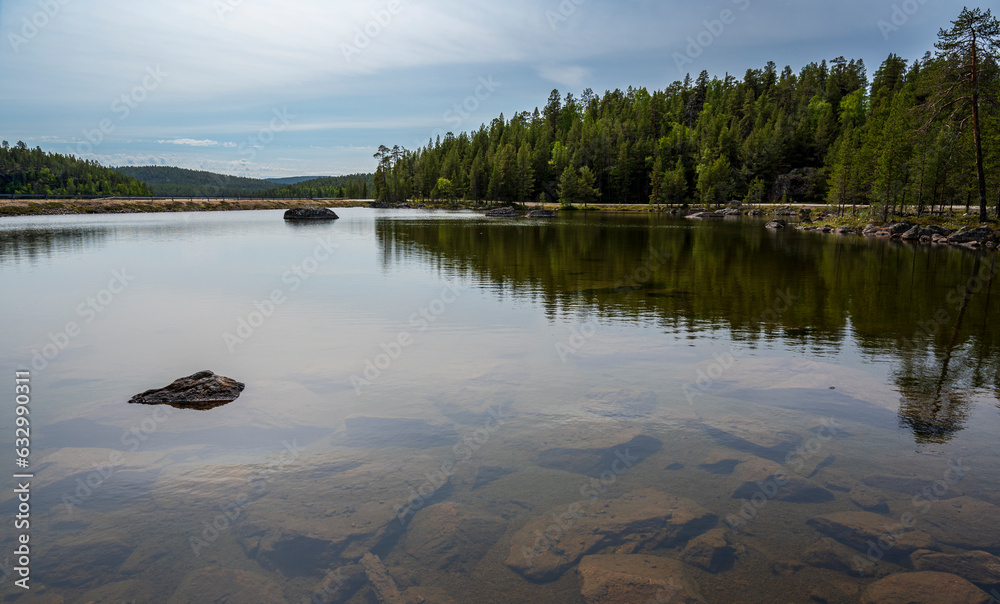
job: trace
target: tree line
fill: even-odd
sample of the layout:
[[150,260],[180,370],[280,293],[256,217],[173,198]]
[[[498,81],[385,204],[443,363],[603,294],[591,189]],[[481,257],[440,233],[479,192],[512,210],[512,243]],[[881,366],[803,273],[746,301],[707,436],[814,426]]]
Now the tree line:
[[44,152],[38,147],[31,149],[21,140],[12,147],[7,140],[0,143],[0,194],[35,195],[80,195],[89,196],[112,195],[147,196],[152,194],[147,185],[131,177],[102,166],[95,161],[78,159],[74,157]]
[[990,205],[1000,214],[1000,72],[998,65],[1000,27],[989,11],[964,9],[950,29],[940,31],[935,51],[911,62],[891,53],[869,80],[864,61],[841,58],[809,63],[796,75],[789,66],[779,72],[773,60],[761,69],[748,69],[742,79],[710,77],[705,70],[694,80],[690,75],[659,92],[631,87],[597,96],[589,87],[578,97],[553,90],[544,108],[499,118],[473,132],[449,133],[416,150],[379,147],[373,192],[378,201],[398,202],[413,198],[508,202],[536,201],[720,205],[736,199],[746,202],[828,202],[842,208],[869,205],[886,215],[907,209],[922,213],[957,204],[975,206],[984,220]]

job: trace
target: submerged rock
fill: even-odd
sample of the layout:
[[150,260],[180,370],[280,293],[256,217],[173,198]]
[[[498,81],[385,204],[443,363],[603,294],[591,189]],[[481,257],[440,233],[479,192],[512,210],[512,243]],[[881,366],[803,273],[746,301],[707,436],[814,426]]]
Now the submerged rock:
[[930,503],[925,500],[917,504],[917,511],[922,522],[921,526],[943,543],[967,549],[984,550],[994,553],[1000,553],[1000,529],[997,524],[1000,517],[1000,507],[987,502],[966,496],[941,500]]
[[336,220],[340,218],[334,211],[328,208],[310,207],[305,207],[301,208],[288,209],[284,214],[284,220]]
[[918,550],[909,556],[915,569],[921,571],[932,571],[950,573],[961,577],[973,583],[984,585],[1000,585],[1000,558],[983,551],[972,551],[959,554],[948,554],[926,550]]
[[429,507],[417,513],[407,529],[403,542],[403,549],[422,564],[440,570],[456,572],[471,572],[486,553],[496,542],[504,532],[505,524],[501,518],[483,513],[468,505],[451,502],[443,502]]
[[663,547],[678,545],[707,530],[717,522],[717,517],[692,500],[649,489],[642,489],[616,498],[592,503],[588,500],[557,508],[535,518],[513,535],[506,565],[532,581],[554,580],[583,557],[611,547],[618,553],[633,553]]
[[722,572],[732,567],[738,556],[745,552],[745,548],[736,543],[734,534],[726,529],[718,528],[709,531],[691,540],[682,552],[680,559],[684,562],[710,573]]
[[662,442],[655,438],[644,435],[639,435],[626,442],[607,448],[579,449],[571,448],[554,448],[545,450],[539,453],[539,465],[543,467],[577,473],[596,478],[607,477],[623,473],[662,449]]
[[167,602],[171,604],[177,604],[200,601],[205,602],[239,602],[243,604],[277,604],[286,602],[281,586],[263,577],[247,571],[227,569],[215,566],[209,566],[188,575]]
[[652,556],[619,554],[615,555],[596,555],[583,557],[577,571],[581,580],[581,595],[587,604],[644,604],[648,602],[672,602],[688,604],[705,602],[696,585],[686,575],[684,565],[676,560]]
[[802,561],[811,566],[818,568],[823,568],[845,573],[851,573],[857,570],[856,566],[853,561],[855,554],[851,549],[828,537],[823,537],[803,551]]
[[890,575],[874,583],[866,589],[861,598],[861,604],[986,604],[992,600],[991,596],[964,579],[951,574],[935,572],[914,572]]
[[765,225],[765,228],[770,229],[782,229],[786,228],[787,224],[786,220],[782,219],[776,219],[769,222]]
[[856,485],[849,491],[849,498],[853,503],[866,511],[881,514],[888,514],[890,510],[886,499],[873,489],[860,485]]
[[541,209],[543,210],[535,210],[531,212],[526,215],[527,218],[555,218],[556,215],[554,211]]
[[890,560],[898,560],[919,549],[932,549],[935,545],[935,540],[926,532],[915,529],[908,529],[892,518],[868,512],[838,512],[815,517],[807,521],[808,525],[828,536],[863,553],[877,546],[879,558],[884,557]]
[[641,391],[629,388],[620,389],[602,389],[591,391],[582,398],[580,402],[589,412],[606,417],[623,418],[634,418],[646,416],[652,413],[657,405],[657,395],[651,391]]
[[520,216],[513,207],[506,207],[504,208],[498,208],[488,211],[485,215],[488,217],[506,217],[515,218]]
[[829,491],[805,478],[788,473],[784,466],[761,458],[751,457],[736,466],[729,481],[732,488],[731,497],[739,499],[753,499],[762,497],[766,500],[772,500],[803,503],[813,503],[830,501],[835,497]]
[[134,396],[129,400],[129,404],[145,404],[149,405],[166,404],[176,408],[187,409],[207,410],[230,403],[237,399],[245,388],[245,384],[226,377],[216,375],[211,371],[201,371],[190,376],[176,380],[166,387],[148,390]]

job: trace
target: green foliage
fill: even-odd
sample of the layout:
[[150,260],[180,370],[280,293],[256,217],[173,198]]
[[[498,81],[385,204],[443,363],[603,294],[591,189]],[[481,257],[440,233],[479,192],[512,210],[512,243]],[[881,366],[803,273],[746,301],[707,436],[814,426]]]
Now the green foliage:
[[0,146],[0,194],[39,195],[70,195],[93,196],[119,195],[126,196],[151,196],[151,192],[146,185],[133,178],[104,167],[94,161],[81,160],[71,156],[43,152],[40,148],[30,149],[21,141],[12,147],[4,140]]
[[164,197],[204,197],[249,195],[253,193],[275,188],[276,184],[266,180],[239,177],[173,167],[172,166],[125,166],[113,168],[118,172],[132,177],[147,184],[154,195]]
[[369,199],[374,188],[374,175],[369,173],[317,178],[282,187],[274,188],[254,194],[258,197],[295,198],[326,198]]

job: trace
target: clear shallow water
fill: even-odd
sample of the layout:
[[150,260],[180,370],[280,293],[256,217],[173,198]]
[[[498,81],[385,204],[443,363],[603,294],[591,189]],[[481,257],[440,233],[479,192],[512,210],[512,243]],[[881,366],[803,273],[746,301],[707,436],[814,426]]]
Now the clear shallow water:
[[[690,500],[713,517],[708,524],[727,530],[741,554],[727,570],[686,569],[706,601],[852,601],[877,575],[907,570],[905,558],[873,564],[865,576],[804,563],[805,553],[822,535],[808,520],[837,511],[860,511],[857,488],[872,490],[888,523],[915,509],[912,499],[958,464],[967,470],[943,494],[997,504],[998,350],[993,255],[795,232],[770,233],[754,222],[695,223],[642,216],[576,215],[550,222],[496,221],[465,213],[353,210],[331,225],[288,225],[277,211],[9,219],[0,223],[0,362],[13,387],[14,370],[32,368],[33,592],[26,596],[5,577],[2,594],[13,601],[214,601],[225,592],[241,601],[301,601],[318,592],[332,601],[364,601],[370,588],[353,579],[357,560],[369,550],[382,557],[398,584],[433,601],[582,601],[576,560],[540,579],[517,565],[521,530],[582,498],[593,511],[647,488]],[[237,402],[206,412],[127,405],[131,395],[206,368],[248,385]],[[797,502],[771,498],[741,522],[745,468],[761,459],[816,488]],[[680,558],[686,540],[638,544],[628,530],[587,553],[644,553]],[[984,543],[961,543],[928,511],[913,528],[933,534],[944,552],[1000,547],[1000,530]],[[615,452],[637,458],[621,473]],[[8,488],[3,509],[13,518],[15,503]],[[3,551],[13,551],[15,534],[5,531]]]

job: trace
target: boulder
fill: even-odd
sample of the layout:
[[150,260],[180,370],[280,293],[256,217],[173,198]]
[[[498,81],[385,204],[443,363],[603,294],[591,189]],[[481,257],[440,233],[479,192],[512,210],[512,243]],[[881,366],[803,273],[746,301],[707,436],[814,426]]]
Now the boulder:
[[1000,518],[1000,507],[987,502],[966,496],[939,500],[928,504],[926,500],[918,504],[917,514],[921,522],[921,526],[943,543],[966,549],[985,550],[994,553],[1000,553],[1000,528],[997,523]]
[[935,545],[935,540],[926,532],[915,529],[908,529],[892,518],[868,512],[838,512],[810,518],[807,524],[825,535],[859,551],[867,553],[877,547],[879,551],[873,551],[872,556],[878,558],[884,557],[890,560],[898,560],[907,557],[911,552],[921,549],[932,549]]
[[918,240],[921,236],[921,228],[918,226],[914,226],[908,230],[901,235],[901,239],[906,240]]
[[288,209],[284,214],[284,220],[336,220],[340,218],[334,211],[328,208],[312,207],[305,207],[301,208]]
[[964,579],[951,574],[935,572],[913,572],[890,575],[870,585],[863,593],[861,599],[861,604],[986,604],[992,600],[991,596]]
[[873,489],[860,485],[856,485],[850,490],[849,495],[850,500],[858,506],[866,511],[881,514],[888,514],[890,510],[886,499]]
[[775,219],[768,222],[765,226],[765,228],[770,229],[781,229],[786,228],[787,224],[786,220],[782,219]]
[[710,573],[715,573],[725,571],[731,568],[740,554],[745,553],[745,548],[737,544],[733,532],[718,527],[692,539],[681,553],[680,559],[684,562]]
[[983,551],[971,551],[958,554],[948,554],[926,550],[919,550],[911,554],[910,558],[914,569],[921,571],[931,571],[948,573],[959,576],[973,583],[984,585],[1000,585],[1000,558]]
[[167,604],[178,604],[192,602],[239,602],[243,604],[277,604],[286,602],[281,586],[263,577],[247,571],[227,569],[216,566],[209,566],[188,575],[169,599]]
[[751,457],[736,466],[729,480],[732,498],[753,500],[762,497],[766,500],[772,500],[803,503],[812,503],[829,501],[835,498],[829,491],[805,478],[788,473],[785,467],[772,461]]
[[987,241],[993,240],[995,236],[994,232],[989,227],[984,226],[973,229],[969,229],[963,228],[949,236],[948,241],[953,244],[965,244],[975,242],[981,243]]
[[525,216],[528,218],[555,218],[556,215],[554,211],[548,210],[535,210],[529,213]]
[[697,587],[686,575],[684,565],[676,560],[653,556],[616,554],[585,556],[577,569],[581,583],[581,595],[586,604],[644,604],[648,602],[666,602],[689,604],[705,602]]
[[504,208],[498,208],[490,210],[485,214],[488,217],[501,217],[516,218],[520,215],[511,207],[506,207]]
[[245,384],[226,377],[216,375],[211,371],[202,371],[184,378],[180,378],[163,388],[148,390],[134,396],[129,400],[129,404],[144,404],[151,405],[166,404],[176,408],[187,409],[207,410],[230,403],[237,399],[245,388]]
[[835,229],[835,233],[843,235],[856,234],[856,230],[850,227],[838,227]]
[[501,518],[483,513],[467,505],[449,501],[431,506],[417,513],[407,529],[402,544],[404,550],[422,564],[439,570],[471,573],[480,560],[504,532],[505,523]]
[[649,489],[642,489],[605,501],[586,500],[551,510],[530,521],[513,535],[506,565],[532,581],[554,580],[586,555],[597,553],[606,548],[615,547],[616,553],[629,553],[681,544],[716,525],[717,517],[692,500]]
[[891,224],[887,229],[892,236],[901,236],[909,231],[914,228],[914,224],[907,221]]
[[802,561],[811,566],[818,568],[822,568],[844,573],[855,573],[857,569],[853,561],[855,554],[851,549],[828,537],[823,537],[803,551]]

